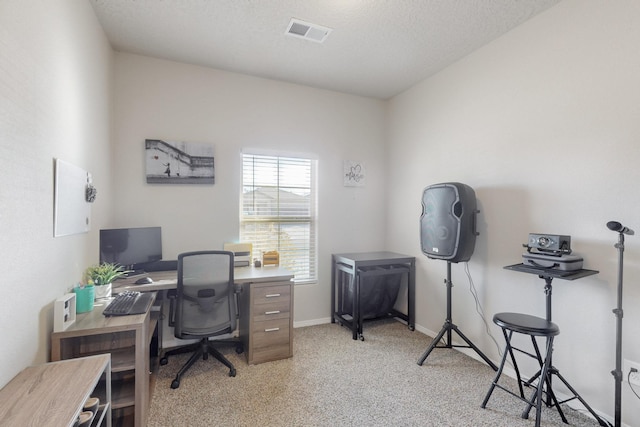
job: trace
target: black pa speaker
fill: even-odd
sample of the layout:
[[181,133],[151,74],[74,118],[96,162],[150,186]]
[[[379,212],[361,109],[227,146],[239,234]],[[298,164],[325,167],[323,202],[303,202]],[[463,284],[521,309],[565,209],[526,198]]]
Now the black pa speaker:
[[474,251],[476,235],[476,216],[478,212],[474,190],[467,185],[453,182],[432,185],[424,189],[422,200],[421,231],[421,244],[422,252],[429,258],[446,260],[450,262],[468,261]]

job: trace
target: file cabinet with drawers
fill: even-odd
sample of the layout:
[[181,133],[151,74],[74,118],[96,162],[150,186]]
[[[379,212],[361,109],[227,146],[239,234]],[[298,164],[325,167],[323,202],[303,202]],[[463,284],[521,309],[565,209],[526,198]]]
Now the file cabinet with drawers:
[[255,364],[292,357],[293,353],[293,281],[269,281],[252,283],[243,285],[243,289],[239,296],[240,315],[240,335],[249,364]]

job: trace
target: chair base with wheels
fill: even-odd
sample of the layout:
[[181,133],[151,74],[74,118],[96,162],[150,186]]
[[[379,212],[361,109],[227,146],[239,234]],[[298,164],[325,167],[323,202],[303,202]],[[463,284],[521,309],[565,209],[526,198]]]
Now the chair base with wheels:
[[[551,388],[551,376],[552,368],[551,363],[554,337],[559,334],[559,327],[554,323],[545,319],[521,313],[497,313],[492,319],[502,330],[506,344],[498,371],[480,407],[485,408],[493,392],[497,387],[525,402],[526,406],[521,416],[526,419],[534,405],[536,409],[536,427],[540,426],[543,395],[547,397],[548,406],[555,406],[564,422],[568,423]],[[540,369],[530,380],[524,381],[521,376],[514,354],[514,350],[536,359],[539,365]],[[516,374],[519,391],[518,395],[498,383],[503,371],[508,355],[511,359]],[[512,337],[514,333],[530,336],[535,354],[512,346]],[[542,338],[546,340],[544,347],[544,355],[541,351],[536,338]],[[525,397],[524,386],[535,388],[529,398]],[[537,385],[533,385],[537,378]]]
[[[193,353],[189,359],[183,366],[176,375],[175,379],[171,382],[171,388],[175,389],[179,387],[182,376],[201,356],[203,360],[207,360],[209,355],[211,355],[229,368],[229,377],[236,377],[236,370],[233,364],[213,346],[213,342],[204,337],[198,342],[188,346],[181,347],[165,352],[163,356],[160,360],[160,365],[166,365],[168,362],[168,356],[193,352]],[[242,344],[238,342],[236,344],[236,353],[241,354],[243,350]],[[221,341],[216,341],[217,343]]]

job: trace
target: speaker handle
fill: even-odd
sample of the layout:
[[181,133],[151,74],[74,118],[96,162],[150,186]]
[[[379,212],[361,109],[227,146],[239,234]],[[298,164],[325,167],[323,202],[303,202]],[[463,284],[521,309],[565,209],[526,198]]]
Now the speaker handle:
[[477,214],[480,213],[480,210],[476,210],[474,211],[473,212],[473,226],[472,233],[476,236],[478,236],[480,234],[477,230]]

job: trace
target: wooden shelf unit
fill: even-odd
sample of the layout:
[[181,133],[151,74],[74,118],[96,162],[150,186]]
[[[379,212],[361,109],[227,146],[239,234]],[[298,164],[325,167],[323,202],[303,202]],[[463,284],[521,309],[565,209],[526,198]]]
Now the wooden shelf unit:
[[152,369],[149,350],[152,337],[158,323],[159,311],[150,310],[140,315],[105,317],[102,313],[109,300],[96,304],[92,311],[78,315],[74,324],[64,331],[51,333],[51,361],[63,360],[99,354],[111,354],[110,381],[113,423],[117,425],[146,426],[151,397],[150,377]]
[[65,426],[73,426],[83,409],[84,404],[89,397],[99,397],[101,404],[91,425],[111,427],[111,371],[110,356],[105,354],[54,362],[27,368],[14,377],[0,392],[0,426],[42,426],[46,425]]

